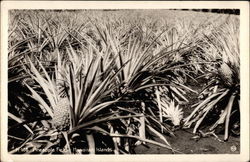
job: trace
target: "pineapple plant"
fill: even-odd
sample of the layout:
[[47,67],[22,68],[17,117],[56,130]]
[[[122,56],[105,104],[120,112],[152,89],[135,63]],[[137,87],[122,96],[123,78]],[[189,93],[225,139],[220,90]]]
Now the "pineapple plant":
[[169,121],[173,126],[174,127],[179,127],[183,118],[183,110],[179,107],[178,103],[176,106],[174,100],[170,100],[165,97],[157,97],[159,98],[155,98],[155,100],[158,104],[160,115],[161,121],[164,122],[164,118],[166,122]]
[[181,108],[179,108],[179,105],[175,105],[175,103],[172,99],[170,103],[167,103],[167,102],[163,100],[162,103],[163,117],[167,118],[166,119],[171,121],[174,126],[180,126],[181,122],[183,118],[183,112]]

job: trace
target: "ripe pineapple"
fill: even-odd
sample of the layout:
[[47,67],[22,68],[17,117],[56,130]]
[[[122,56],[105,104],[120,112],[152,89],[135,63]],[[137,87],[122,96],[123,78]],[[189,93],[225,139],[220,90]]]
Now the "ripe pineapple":
[[220,74],[222,78],[222,80],[227,86],[231,86],[233,84],[233,80],[232,76],[233,78],[233,73],[230,67],[225,63],[223,63],[220,68],[219,71]]
[[69,101],[67,97],[63,97],[65,98],[60,98],[57,104],[54,109],[54,113],[52,121],[54,127],[59,130],[62,131],[67,131],[69,129],[70,123],[70,106]]

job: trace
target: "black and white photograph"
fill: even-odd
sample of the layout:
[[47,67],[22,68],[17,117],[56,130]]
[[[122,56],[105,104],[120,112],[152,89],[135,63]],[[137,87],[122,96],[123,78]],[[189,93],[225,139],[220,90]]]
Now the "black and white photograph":
[[[139,8],[120,7],[88,8],[83,5],[82,8],[28,8],[12,8],[5,11],[7,27],[3,41],[6,47],[5,52],[1,53],[1,64],[4,60],[6,69],[1,68],[1,78],[5,78],[6,82],[1,82],[1,87],[5,86],[7,90],[1,91],[1,102],[7,99],[6,104],[1,104],[1,123],[1,140],[6,142],[1,151],[5,149],[8,155],[50,155],[53,159],[53,155],[80,155],[80,159],[87,155],[107,155],[114,156],[119,159],[120,155],[139,155],[143,157],[147,155],[172,155],[171,159],[179,155],[230,155],[240,157],[245,152],[242,148],[249,150],[249,117],[249,95],[249,75],[248,69],[242,69],[242,63],[245,58],[244,67],[250,67],[246,63],[249,58],[249,53],[243,53],[241,33],[242,9],[237,7],[219,5],[211,7],[205,5],[198,8],[183,7]],[[246,157],[239,160],[247,160]],[[48,0],[45,4],[50,5]]]

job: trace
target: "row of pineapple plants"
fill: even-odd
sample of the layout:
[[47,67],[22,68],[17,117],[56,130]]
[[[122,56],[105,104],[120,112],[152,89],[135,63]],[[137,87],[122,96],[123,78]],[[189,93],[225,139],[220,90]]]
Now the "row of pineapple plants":
[[214,69],[205,75],[210,78],[207,84],[200,93],[200,95],[205,95],[201,101],[197,103],[195,108],[193,112],[185,119],[185,126],[190,127],[194,123],[196,124],[192,133],[196,133],[200,126],[206,122],[202,122],[209,116],[213,116],[213,120],[210,122],[212,123],[206,131],[211,132],[215,135],[214,132],[218,126],[224,125],[222,132],[224,129],[224,140],[228,140],[229,134],[230,132],[236,135],[240,135],[240,72],[239,29],[239,20],[227,18],[225,21],[225,24],[214,28],[212,33],[206,34],[202,41],[206,43],[209,47],[203,48],[204,52],[210,55],[210,60],[217,60],[217,64],[211,66],[214,67],[207,67],[210,69]]
[[[239,113],[236,107],[232,112],[233,105],[237,100],[239,103],[239,79],[234,81],[239,75],[239,57],[238,44],[228,46],[228,42],[234,43],[238,37],[236,22],[229,22],[233,18],[228,18],[226,25],[212,27],[211,33],[205,33],[210,23],[195,26],[188,22],[181,21],[174,25],[169,25],[166,20],[156,21],[149,17],[133,20],[120,15],[111,15],[107,17],[100,15],[88,17],[88,12],[83,16],[67,12],[57,13],[30,11],[19,13],[14,11],[10,20],[9,37],[9,108],[9,153],[67,153],[82,154],[87,153],[94,154],[98,153],[98,147],[111,148],[112,151],[106,153],[122,154],[133,153],[135,146],[141,144],[153,144],[170,149],[174,153],[180,153],[168,142],[166,135],[173,136],[175,126],[190,127],[195,122],[194,134],[196,132],[205,117],[214,110],[216,114],[222,117],[209,129],[213,130],[220,124],[225,123],[225,140],[228,136],[230,115]],[[183,120],[183,111],[181,106],[189,102],[186,96],[190,93],[199,94],[187,84],[187,80],[193,80],[200,75],[211,75],[215,78],[201,93],[214,89],[198,105],[190,115]],[[12,132],[23,129],[27,130],[22,137],[15,137]],[[219,114],[220,101],[227,105],[224,111]],[[12,91],[11,87],[22,88],[19,95]],[[210,72],[219,65],[218,73]],[[159,138],[161,142],[154,140],[153,136]],[[219,63],[216,57],[221,58]],[[214,40],[220,42],[214,44]],[[213,53],[208,53],[213,49]],[[145,19],[148,23],[144,23]]]

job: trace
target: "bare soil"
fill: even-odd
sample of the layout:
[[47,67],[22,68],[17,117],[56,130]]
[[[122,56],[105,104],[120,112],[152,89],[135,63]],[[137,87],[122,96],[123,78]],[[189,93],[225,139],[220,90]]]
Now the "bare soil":
[[[239,154],[240,152],[240,137],[236,137],[230,136],[227,142],[222,142],[219,141],[213,137],[206,137],[198,139],[191,139],[196,135],[192,133],[192,129],[187,129],[189,130],[179,130],[175,132],[176,137],[167,137],[168,140],[171,145],[174,149],[179,151],[183,153],[184,154]],[[171,150],[157,146],[149,144],[148,147],[141,145],[137,146],[135,149],[136,154],[170,154],[174,153]],[[218,135],[219,139],[223,139],[223,135]],[[158,141],[161,142],[160,138]]]

